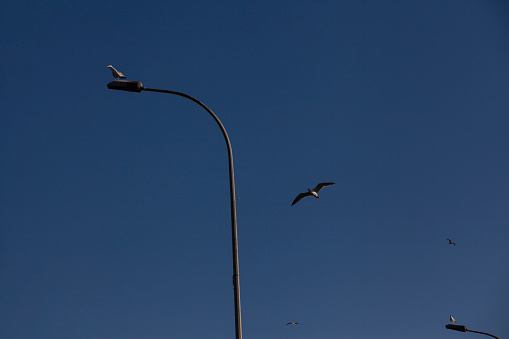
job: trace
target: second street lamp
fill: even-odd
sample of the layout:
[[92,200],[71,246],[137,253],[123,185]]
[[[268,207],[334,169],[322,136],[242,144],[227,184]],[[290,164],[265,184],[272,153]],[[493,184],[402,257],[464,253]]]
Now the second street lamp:
[[198,100],[193,97],[183,93],[169,90],[153,89],[144,87],[141,82],[137,81],[121,80],[116,80],[107,84],[108,89],[113,89],[134,92],[150,91],[177,95],[188,99],[198,104],[210,114],[220,128],[225,140],[228,152],[229,170],[230,196],[231,225],[232,237],[233,267],[233,280],[234,292],[235,314],[235,323],[236,339],[242,339],[241,309],[240,304],[240,284],[239,271],[238,250],[237,227],[236,207],[235,188],[234,176],[233,159],[231,144],[226,131],[223,125],[219,119],[208,107]]
[[462,332],[471,332],[485,335],[490,336],[497,339],[501,339],[491,334],[484,332],[476,331],[472,330],[468,330],[465,325],[452,324],[448,324],[444,326],[448,329],[454,330]]

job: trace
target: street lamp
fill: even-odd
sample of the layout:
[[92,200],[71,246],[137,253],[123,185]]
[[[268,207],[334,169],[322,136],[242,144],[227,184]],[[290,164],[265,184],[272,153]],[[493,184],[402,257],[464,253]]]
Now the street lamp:
[[455,330],[462,332],[472,332],[486,335],[490,336],[494,338],[501,339],[493,335],[488,333],[471,330],[469,330],[463,325],[452,324],[448,324],[444,326],[448,329]]
[[223,125],[219,119],[208,107],[198,100],[186,94],[174,91],[148,88],[144,87],[141,82],[137,81],[121,80],[116,80],[107,84],[108,89],[113,89],[134,92],[150,91],[177,95],[188,99],[196,103],[206,110],[212,117],[220,128],[225,140],[228,152],[229,168],[230,197],[231,217],[232,242],[233,260],[233,281],[234,291],[235,313],[235,323],[236,339],[242,339],[241,309],[240,298],[240,284],[239,273],[238,250],[237,227],[236,207],[235,188],[234,177],[233,158],[231,144],[226,131]]

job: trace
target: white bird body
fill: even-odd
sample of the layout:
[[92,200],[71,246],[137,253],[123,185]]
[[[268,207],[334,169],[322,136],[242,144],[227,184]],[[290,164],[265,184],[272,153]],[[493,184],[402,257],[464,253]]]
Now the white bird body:
[[126,79],[126,77],[120,72],[115,69],[112,65],[108,65],[107,68],[111,68],[110,69],[112,72],[112,74],[116,80],[121,79]]
[[452,315],[450,315],[450,321],[451,323],[455,323],[456,321]]
[[302,199],[302,198],[310,196],[314,196],[315,198],[319,199],[318,192],[324,187],[330,186],[335,184],[336,183],[328,182],[326,183],[320,183],[313,189],[307,189],[308,192],[301,193],[296,197],[292,203],[292,206]]

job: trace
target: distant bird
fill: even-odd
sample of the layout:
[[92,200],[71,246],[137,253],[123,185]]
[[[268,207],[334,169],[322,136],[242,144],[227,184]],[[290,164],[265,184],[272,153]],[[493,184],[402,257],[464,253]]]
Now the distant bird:
[[112,72],[112,74],[116,80],[121,79],[126,79],[126,77],[120,72],[115,69],[112,65],[108,65],[107,68],[110,68]]
[[330,186],[335,184],[336,183],[329,182],[327,183],[320,183],[312,190],[308,189],[308,192],[302,193],[301,193],[296,197],[292,203],[292,206],[296,204],[298,202],[303,198],[305,197],[312,196],[316,197],[318,199],[319,197],[317,193],[324,187]]
[[285,325],[291,325],[295,326],[299,324],[298,322],[290,322]]
[[451,323],[455,323],[456,321],[452,315],[450,315],[450,321]]
[[453,244],[454,246],[457,245],[453,242],[451,241],[453,240],[447,238],[445,239],[449,241],[448,245],[449,244]]

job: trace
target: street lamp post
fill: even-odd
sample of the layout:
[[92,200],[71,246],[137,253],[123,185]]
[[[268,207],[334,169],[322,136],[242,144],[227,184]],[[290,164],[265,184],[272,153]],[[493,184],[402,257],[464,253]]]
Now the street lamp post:
[[232,240],[233,264],[233,280],[234,292],[235,314],[235,323],[236,339],[242,339],[241,309],[240,298],[240,283],[239,272],[238,249],[237,226],[235,187],[234,176],[233,157],[231,144],[226,131],[223,125],[217,116],[204,104],[195,98],[186,94],[174,91],[157,89],[145,88],[140,81],[116,80],[107,84],[108,89],[113,89],[134,92],[150,91],[177,95],[188,99],[196,103],[206,110],[212,117],[220,128],[225,140],[227,146],[229,166],[230,200]]
[[444,326],[448,329],[455,330],[462,332],[470,332],[477,333],[493,337],[493,338],[500,339],[494,335],[487,333],[478,331],[470,330],[467,329],[466,326],[462,325],[452,324],[448,324]]

